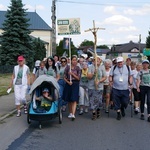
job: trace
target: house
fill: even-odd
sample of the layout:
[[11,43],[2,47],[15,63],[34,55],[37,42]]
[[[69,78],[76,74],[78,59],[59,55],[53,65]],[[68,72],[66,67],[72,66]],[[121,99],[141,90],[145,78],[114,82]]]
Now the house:
[[[82,54],[83,53],[87,54],[88,56],[89,57],[94,55],[94,47],[92,46],[82,46],[78,48],[78,53]],[[106,58],[107,53],[110,52],[110,49],[105,49],[97,48],[96,51],[97,55],[101,56],[105,58]]]
[[[46,54],[47,56],[46,57],[51,55],[52,54],[51,51],[52,51],[51,46],[52,48],[51,43],[52,29],[39,15],[35,12],[27,12],[27,16],[25,16],[29,19],[29,23],[28,21],[29,25],[30,23],[29,30],[31,30],[31,36],[35,38],[39,38],[43,41],[44,41],[45,46],[47,51]],[[0,11],[0,35],[2,34],[3,30],[2,31],[3,27],[3,23],[6,18],[5,19],[6,11]]]
[[112,59],[116,57],[121,56],[125,58],[123,59],[130,58],[128,57],[133,58],[131,59],[137,61],[137,59],[141,59],[142,56],[143,58],[143,49],[146,48],[146,44],[140,43],[135,43],[132,41],[131,41],[128,43],[114,45],[112,46],[110,52],[107,53],[107,58]]

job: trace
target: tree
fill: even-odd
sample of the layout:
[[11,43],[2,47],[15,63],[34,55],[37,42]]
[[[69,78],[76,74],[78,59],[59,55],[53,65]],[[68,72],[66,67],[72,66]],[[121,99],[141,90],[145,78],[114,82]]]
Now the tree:
[[[58,56],[62,56],[64,52],[65,52],[68,57],[69,55],[69,50],[63,49],[63,40],[60,40],[59,44],[56,48],[56,53]],[[71,55],[77,55],[77,51],[75,46],[74,45],[72,41],[71,44]]]
[[[150,31],[148,31],[148,35],[149,34],[147,38],[146,39],[146,48],[150,48]],[[150,56],[148,56],[149,61],[150,60]]]
[[33,50],[33,43],[31,37],[28,35],[31,33],[29,29],[28,30],[29,25],[28,23],[29,19],[26,18],[26,9],[23,8],[22,0],[11,0],[11,3],[9,7],[8,8],[6,15],[6,19],[3,24],[3,28],[4,32],[2,33],[1,42],[1,56],[0,54],[1,64],[4,65],[15,65],[16,63],[17,57],[20,55],[24,55],[24,56],[26,59],[27,65],[31,66],[33,62],[34,55]]
[[34,53],[34,62],[37,60],[43,60],[44,57],[45,59],[46,53],[46,49],[44,44],[43,41],[40,40],[40,38],[35,38],[33,41],[33,43],[34,47],[33,45]]
[[104,49],[108,49],[110,48],[106,45],[100,45],[98,46],[97,47],[97,48]]
[[86,39],[80,44],[80,48],[82,46],[94,46],[94,42],[92,41],[86,40]]

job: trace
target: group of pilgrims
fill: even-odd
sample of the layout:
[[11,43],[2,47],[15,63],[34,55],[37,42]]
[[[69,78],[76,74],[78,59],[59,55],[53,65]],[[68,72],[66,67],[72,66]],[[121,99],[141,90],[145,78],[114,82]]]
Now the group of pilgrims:
[[[82,55],[78,58],[75,54],[71,58],[63,57],[65,56],[60,57],[56,55],[52,57],[44,58],[42,61],[38,60],[35,63],[35,67],[32,73],[32,83],[41,75],[53,76],[57,81],[60,87],[59,91],[60,95],[61,107],[62,111],[65,112],[67,108],[69,112],[68,116],[71,120],[75,120],[76,116],[76,110],[79,109],[78,114],[82,115],[85,113],[91,112],[91,119],[95,120],[101,116],[101,109],[105,109],[105,113],[109,113],[110,109],[116,110],[117,114],[117,120],[121,120],[121,117],[125,117],[125,108],[126,110],[128,104],[133,102],[134,108],[134,113],[136,114],[141,113],[140,119],[144,121],[144,108],[146,96],[147,96],[147,112],[148,116],[147,119],[150,123],[150,81],[149,62],[148,60],[144,60],[141,62],[132,61],[131,58],[127,58],[125,61],[123,57],[112,58],[112,60],[108,59],[103,60],[100,56],[86,58]],[[118,83],[115,77],[115,72],[112,76],[116,66],[119,70],[119,64],[122,63],[120,67],[127,66],[129,73],[125,74],[124,80],[130,76],[130,82],[127,82],[128,86],[127,92],[129,90],[126,100],[127,105],[122,109],[123,102],[120,98],[118,107],[118,101],[115,94],[114,88],[117,83],[121,84],[125,82],[121,76]],[[141,91],[145,94],[141,96]],[[145,74],[146,71],[147,77]],[[116,108],[119,107],[119,109]]]

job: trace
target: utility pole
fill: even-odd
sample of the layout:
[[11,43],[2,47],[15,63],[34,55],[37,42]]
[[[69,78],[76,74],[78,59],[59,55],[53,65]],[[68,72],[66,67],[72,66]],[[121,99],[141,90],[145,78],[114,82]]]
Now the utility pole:
[[52,50],[50,54],[51,55],[53,56],[56,52],[56,0],[52,0],[52,5],[51,10],[52,14],[51,18],[52,22],[52,32],[51,36]]
[[141,56],[142,58],[141,53],[141,49],[140,51],[141,47],[141,34],[139,34],[139,62],[141,62]]
[[[93,28],[91,28],[87,30],[84,31],[87,32],[91,31],[93,33],[94,37],[94,53],[95,57],[94,55],[95,59],[95,68],[97,71],[97,54],[96,50],[97,42],[97,31],[100,30],[105,30],[105,28],[98,28],[100,27],[96,28],[95,26],[95,22],[93,19]],[[96,72],[95,82],[96,82],[97,82],[98,78],[97,80],[98,76],[97,78],[98,74]],[[95,88],[97,89],[98,88],[96,83],[95,83]]]

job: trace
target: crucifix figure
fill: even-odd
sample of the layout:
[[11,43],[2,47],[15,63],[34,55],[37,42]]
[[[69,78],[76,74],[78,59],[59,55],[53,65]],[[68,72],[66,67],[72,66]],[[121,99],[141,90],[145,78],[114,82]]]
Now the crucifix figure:
[[[91,31],[93,33],[94,37],[94,51],[95,65],[96,74],[95,78],[95,82],[97,82],[97,75],[98,77],[97,70],[97,54],[96,50],[97,40],[97,31],[100,30],[105,30],[105,28],[98,28],[100,27],[96,28],[95,26],[95,22],[93,19],[93,28],[86,30],[84,31],[87,32]],[[97,90],[97,85],[96,88]]]

